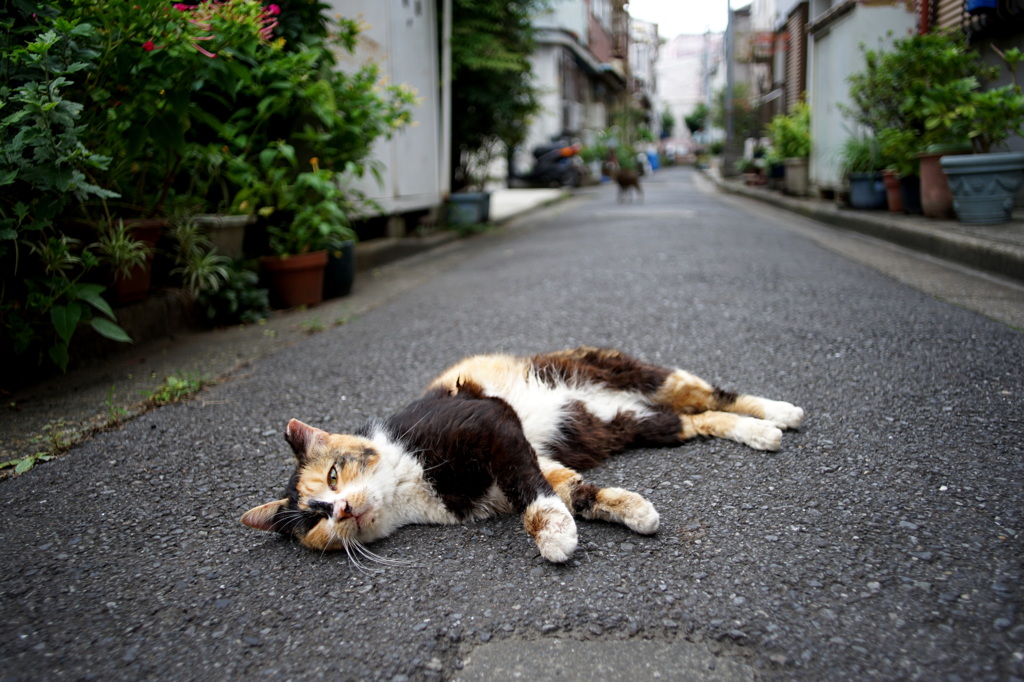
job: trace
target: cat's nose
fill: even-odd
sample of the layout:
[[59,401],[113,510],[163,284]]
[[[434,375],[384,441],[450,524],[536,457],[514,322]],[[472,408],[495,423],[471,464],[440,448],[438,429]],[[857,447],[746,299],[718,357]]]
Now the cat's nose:
[[345,500],[335,502],[334,507],[334,518],[337,520],[342,520],[353,516],[351,505]]

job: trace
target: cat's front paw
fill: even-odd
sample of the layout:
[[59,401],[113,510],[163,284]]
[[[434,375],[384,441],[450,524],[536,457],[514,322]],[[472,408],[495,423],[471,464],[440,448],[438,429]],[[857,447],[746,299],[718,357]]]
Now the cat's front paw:
[[545,559],[554,563],[562,563],[568,560],[575,550],[578,542],[576,526],[572,516],[562,501],[555,496],[546,496],[536,500],[528,506],[523,516],[524,526],[533,538],[541,554]]
[[639,494],[619,488],[606,488],[599,490],[595,498],[595,506],[593,517],[622,523],[635,532],[640,534],[649,535],[656,532],[660,523],[660,516],[652,504]]
[[766,401],[764,412],[764,419],[773,423],[781,429],[797,429],[801,424],[804,417],[804,410],[801,408],[787,402],[777,401]]

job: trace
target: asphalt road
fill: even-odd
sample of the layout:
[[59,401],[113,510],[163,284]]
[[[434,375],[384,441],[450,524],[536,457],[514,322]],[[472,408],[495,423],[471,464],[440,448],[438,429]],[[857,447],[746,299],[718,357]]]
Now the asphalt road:
[[[982,680],[1024,679],[1022,587],[1024,333],[932,296],[832,251],[769,211],[701,191],[691,170],[678,169],[646,180],[644,204],[616,204],[611,187],[599,187],[502,232],[466,243],[444,269],[367,314],[275,353],[190,401],[153,411],[80,445],[67,455],[0,485],[0,679],[379,680],[462,679]],[[378,554],[417,565],[363,574],[341,555],[319,555],[236,522],[242,511],[278,496],[292,465],[281,431],[291,416],[332,431],[351,429],[414,398],[430,377],[465,354],[492,351],[530,353],[581,344],[615,346],[655,362],[678,365],[727,388],[794,402],[808,412],[801,431],[785,433],[782,451],[767,455],[730,442],[705,440],[674,449],[635,451],[590,474],[591,481],[645,492],[662,515],[656,536],[640,537],[620,526],[580,521],[580,549],[568,565],[545,563],[516,518],[505,518],[452,527],[409,527],[372,546]]]

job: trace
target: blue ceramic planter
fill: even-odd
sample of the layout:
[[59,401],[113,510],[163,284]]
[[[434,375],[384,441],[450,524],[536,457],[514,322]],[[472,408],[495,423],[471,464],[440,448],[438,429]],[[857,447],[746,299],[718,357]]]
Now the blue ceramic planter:
[[887,197],[882,173],[850,173],[850,204],[852,208],[875,210],[887,208]]
[[976,154],[941,157],[940,162],[948,180],[953,199],[953,205],[960,222],[974,224],[990,224],[1006,222],[1011,220],[1015,196],[1024,182],[1024,153],[1008,152],[1004,153]]
[[448,212],[448,221],[455,225],[470,225],[488,222],[489,216],[490,192],[480,192],[478,193],[459,193],[453,194],[449,197]]

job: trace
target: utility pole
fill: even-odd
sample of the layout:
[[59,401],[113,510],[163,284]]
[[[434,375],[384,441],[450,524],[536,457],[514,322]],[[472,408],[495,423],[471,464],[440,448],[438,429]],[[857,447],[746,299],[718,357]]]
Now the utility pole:
[[734,42],[734,19],[730,0],[726,0],[727,13],[727,25],[725,37],[726,65],[726,86],[724,108],[726,132],[726,138],[721,157],[722,166],[720,170],[723,177],[731,177],[739,174],[734,165],[739,155],[740,146],[735,139],[734,112],[733,104],[735,47]]

